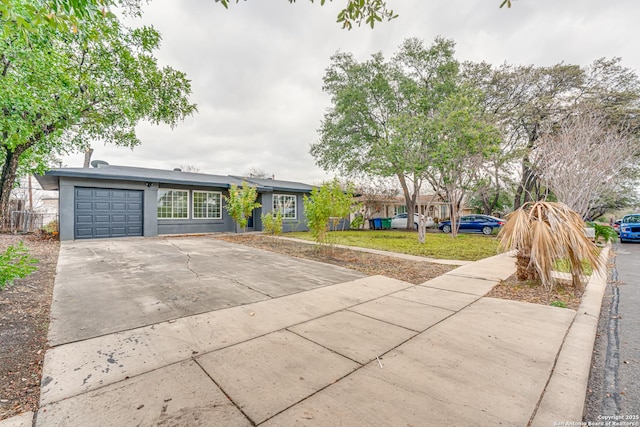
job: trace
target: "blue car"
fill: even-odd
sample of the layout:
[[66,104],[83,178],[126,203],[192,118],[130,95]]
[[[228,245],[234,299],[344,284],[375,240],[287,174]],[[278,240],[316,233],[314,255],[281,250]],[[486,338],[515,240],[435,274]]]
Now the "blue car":
[[640,214],[631,214],[623,217],[620,224],[620,242],[624,243],[632,241],[640,241]]
[[[479,215],[466,215],[461,217],[459,221],[459,232],[480,232],[486,235],[491,235],[495,229],[498,229],[505,224],[505,220],[491,216],[477,214]],[[451,221],[444,221],[439,224],[438,228],[445,233],[451,233]]]

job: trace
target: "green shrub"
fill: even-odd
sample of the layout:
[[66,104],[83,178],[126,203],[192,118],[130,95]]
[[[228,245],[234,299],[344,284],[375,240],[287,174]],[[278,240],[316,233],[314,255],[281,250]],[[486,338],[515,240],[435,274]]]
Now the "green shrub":
[[350,183],[346,190],[343,190],[338,180],[334,179],[333,181],[323,183],[321,187],[314,188],[309,196],[304,195],[304,211],[309,229],[311,235],[318,244],[328,244],[328,230],[331,222],[334,229],[342,218],[348,217],[352,210],[359,209],[359,206],[354,206],[353,199],[353,187]]
[[364,219],[362,215],[357,215],[351,222],[350,227],[353,229],[358,229],[362,227],[364,223]]
[[230,216],[244,232],[248,222],[248,218],[251,217],[253,210],[262,207],[260,203],[256,202],[258,196],[256,187],[249,185],[244,180],[239,188],[236,184],[232,184],[229,191],[229,196],[223,196],[226,202],[226,206],[225,207]]
[[7,285],[12,285],[14,280],[18,278],[24,278],[38,269],[33,264],[38,262],[36,259],[29,256],[27,248],[25,248],[22,242],[18,242],[18,244],[9,246],[5,252],[0,254],[0,290],[3,290]]
[[281,211],[278,210],[274,218],[273,212],[269,212],[261,215],[262,224],[264,233],[274,235],[281,235],[283,230],[283,220]]
[[617,239],[617,234],[611,226],[603,225],[593,222],[586,223],[591,227],[593,227],[595,231],[595,240],[598,241],[601,237],[605,242],[615,242]]

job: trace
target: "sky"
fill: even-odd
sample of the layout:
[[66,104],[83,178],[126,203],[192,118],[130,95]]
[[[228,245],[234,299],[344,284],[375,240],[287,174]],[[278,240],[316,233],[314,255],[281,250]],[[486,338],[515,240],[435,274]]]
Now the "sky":
[[[416,37],[430,45],[438,35],[456,42],[456,58],[461,61],[486,61],[495,65],[504,64],[545,66],[560,63],[587,65],[602,57],[620,57],[624,66],[640,74],[640,25],[636,22],[640,12],[640,0],[512,0],[512,8],[499,8],[500,0],[387,0],[387,4],[400,16],[389,22],[378,23],[373,30],[365,26],[346,31],[334,20],[347,0],[335,0],[320,7],[320,1],[298,0],[292,5],[286,0],[250,0],[231,3],[228,10],[212,0],[151,0],[143,9],[143,18],[130,22],[131,26],[152,25],[163,35],[162,44],[156,55],[160,63],[185,72],[192,85],[191,101],[198,105],[198,112],[173,128],[142,123],[135,129],[143,144],[133,149],[95,144],[93,158],[117,165],[170,169],[177,167],[194,167],[205,174],[242,175],[251,170],[261,170],[280,179],[317,184],[336,175],[318,167],[309,152],[310,145],[318,140],[318,130],[325,111],[331,106],[329,97],[322,90],[322,79],[331,57],[336,51],[351,52],[361,62],[377,51],[390,58],[405,38]],[[63,157],[63,165],[70,167],[82,167],[83,154]]]

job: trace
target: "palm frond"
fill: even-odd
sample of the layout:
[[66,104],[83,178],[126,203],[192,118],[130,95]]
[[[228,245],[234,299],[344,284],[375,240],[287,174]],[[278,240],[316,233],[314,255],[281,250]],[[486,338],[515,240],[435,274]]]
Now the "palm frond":
[[553,287],[552,271],[557,260],[564,259],[568,261],[573,280],[574,286],[581,287],[585,276],[585,262],[591,265],[594,270],[602,267],[595,244],[586,237],[584,230],[585,224],[580,216],[563,203],[541,201],[534,203],[528,203],[507,216],[507,222],[502,228],[498,236],[500,246],[504,251],[516,249],[521,256],[529,257],[529,266],[533,266],[541,280],[542,286],[549,290]]

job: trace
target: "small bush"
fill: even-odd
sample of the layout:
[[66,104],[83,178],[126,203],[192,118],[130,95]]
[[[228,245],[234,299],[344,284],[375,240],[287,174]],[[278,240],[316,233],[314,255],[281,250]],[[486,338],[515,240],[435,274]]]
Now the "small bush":
[[328,231],[333,218],[333,228],[335,228],[340,219],[348,217],[353,209],[358,209],[361,207],[353,205],[353,190],[352,185],[349,185],[346,191],[343,190],[338,180],[334,179],[333,181],[324,183],[321,187],[315,187],[309,196],[304,195],[304,212],[311,235],[316,242],[322,245],[331,243],[328,240]]
[[588,222],[587,224],[591,227],[593,227],[595,231],[595,240],[598,241],[601,237],[605,242],[614,242],[617,240],[618,236],[613,227],[599,224],[594,222]]
[[59,229],[58,222],[57,220],[53,220],[48,223],[42,227],[42,231],[49,234],[53,234],[58,233]]
[[351,222],[350,227],[353,229],[359,229],[363,226],[364,222],[364,219],[362,215],[357,215]]
[[283,230],[283,221],[282,214],[279,210],[274,217],[271,211],[266,213],[267,214],[262,214],[261,217],[263,228],[263,232],[267,234],[276,235],[281,235]]
[[5,252],[0,255],[0,290],[3,290],[7,286],[12,285],[14,280],[18,278],[24,278],[38,269],[33,264],[38,262],[36,259],[29,256],[27,248],[26,249],[21,241],[18,244],[9,246]]

